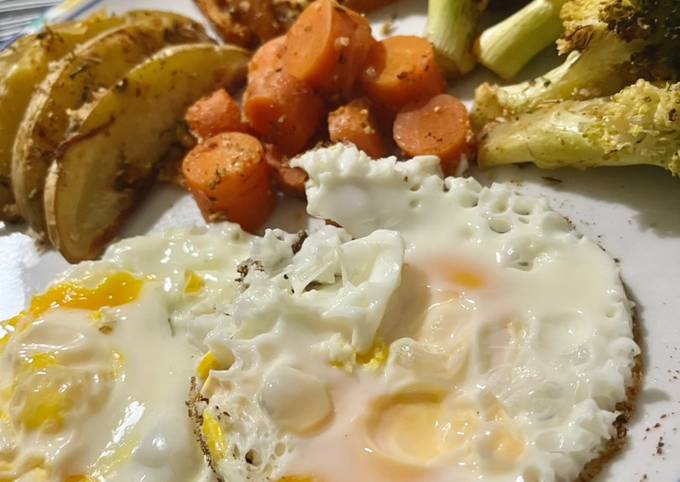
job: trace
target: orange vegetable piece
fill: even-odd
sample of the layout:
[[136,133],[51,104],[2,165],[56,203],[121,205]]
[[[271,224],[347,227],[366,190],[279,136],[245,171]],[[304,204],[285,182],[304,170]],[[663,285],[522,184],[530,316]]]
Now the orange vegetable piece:
[[263,157],[263,146],[254,136],[237,132],[217,134],[193,148],[184,159],[182,165],[182,172],[188,186],[207,222],[225,219],[240,224],[246,231],[255,232],[267,219],[275,207],[276,198],[271,188],[270,171]]
[[287,34],[286,50],[283,56],[284,66],[290,74],[332,98],[338,96],[345,99],[351,95],[371,46],[375,41],[371,35],[370,24],[359,14],[339,5],[334,0],[317,0],[306,8],[291,27]]
[[440,158],[442,167],[445,174],[450,175],[454,173],[458,164],[460,156],[468,151],[472,137],[468,113],[462,102],[455,97],[445,94],[440,94],[429,99],[420,101],[407,105],[398,113],[394,123],[393,132],[394,140],[403,152],[409,156],[422,155],[435,155]]
[[445,91],[446,81],[435,60],[435,53],[430,43],[425,39],[414,36],[395,36],[373,44],[361,74],[361,81],[363,88],[371,100],[380,104],[398,109],[407,103],[431,97]]
[[371,103],[365,99],[356,99],[328,114],[328,122],[330,140],[334,142],[348,142],[352,143],[375,159],[383,157],[387,154],[387,149],[380,132],[378,122]]
[[286,49],[286,36],[282,35],[267,42],[257,49],[253,55],[248,65],[248,82],[254,81],[258,78],[272,73],[283,68],[283,55]]
[[192,105],[188,109],[185,116],[185,120],[189,126],[192,132],[202,139],[211,137],[219,133],[233,131],[247,132],[247,126],[241,121],[241,109],[231,96],[223,89],[219,89],[211,94],[198,100]]
[[274,71],[265,76],[258,77],[248,84],[244,97],[244,114],[249,124],[262,138],[266,142],[274,144],[287,154],[296,154],[302,151],[319,127],[325,113],[324,105],[320,97],[310,88],[302,82],[283,71]]
[[308,178],[307,174],[302,168],[289,166],[289,158],[282,154],[278,148],[270,144],[265,144],[265,159],[272,171],[275,185],[284,194],[302,199],[306,199],[305,184]]

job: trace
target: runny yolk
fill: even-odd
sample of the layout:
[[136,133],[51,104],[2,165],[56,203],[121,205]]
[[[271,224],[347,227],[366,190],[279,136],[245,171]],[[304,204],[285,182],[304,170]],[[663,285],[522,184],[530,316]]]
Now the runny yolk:
[[72,282],[66,282],[58,284],[50,288],[44,293],[34,296],[26,313],[35,319],[47,311],[56,307],[89,310],[97,310],[103,307],[114,307],[126,304],[135,300],[139,294],[143,282],[126,272],[119,272],[106,277],[102,282],[93,288],[89,288]]
[[34,296],[28,308],[15,317],[0,322],[0,350],[4,347],[12,333],[20,329],[20,324],[23,320],[38,318],[49,310],[57,307],[95,311],[105,307],[114,307],[130,303],[138,297],[143,281],[126,272],[119,272],[108,276],[96,286],[91,288],[72,282],[64,282],[53,286],[41,294]]

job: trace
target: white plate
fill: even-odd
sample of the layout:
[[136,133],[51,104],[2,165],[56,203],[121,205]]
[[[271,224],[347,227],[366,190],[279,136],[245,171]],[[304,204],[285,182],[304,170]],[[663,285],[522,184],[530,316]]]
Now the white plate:
[[[661,169],[646,167],[594,169],[586,172],[571,170],[542,171],[528,166],[503,168],[475,174],[482,182],[505,181],[513,183],[517,191],[546,196],[556,210],[571,219],[579,230],[597,242],[620,262],[623,278],[637,304],[640,317],[645,376],[635,415],[629,425],[628,444],[600,474],[598,481],[652,481],[675,482],[680,480],[680,457],[673,457],[680,448],[680,273],[680,181]],[[10,317],[23,308],[30,294],[42,290],[53,277],[68,265],[54,250],[41,251],[18,228],[5,226],[0,229],[0,319]],[[192,199],[178,189],[160,185],[151,194],[125,228],[123,236],[137,235],[173,226],[203,223]],[[375,34],[379,35],[384,22],[395,16],[394,33],[421,34],[424,27],[425,1],[403,1],[372,16]],[[190,0],[109,0],[98,3],[115,13],[135,8],[169,9],[199,18],[200,14]],[[307,226],[303,203],[288,200],[281,205],[270,224],[292,230]],[[475,86],[490,75],[480,71],[452,88],[453,93],[469,101]],[[534,63],[534,70],[545,69],[546,59]],[[658,454],[659,441],[664,444]]]

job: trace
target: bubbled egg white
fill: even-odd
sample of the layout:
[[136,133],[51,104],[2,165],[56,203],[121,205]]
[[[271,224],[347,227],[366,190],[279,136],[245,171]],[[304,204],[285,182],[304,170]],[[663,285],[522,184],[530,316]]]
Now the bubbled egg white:
[[618,403],[626,400],[639,350],[633,339],[631,311],[615,263],[598,246],[573,231],[568,222],[549,208],[544,200],[516,195],[505,185],[480,186],[474,179],[442,178],[437,158],[423,157],[400,163],[393,159],[372,160],[352,146],[338,145],[308,152],[292,162],[308,171],[308,213],[341,225],[344,229],[324,227],[302,243],[281,232],[271,232],[254,244],[243,291],[233,300],[228,322],[216,327],[205,339],[213,359],[200,393],[206,398],[202,433],[219,473],[229,480],[346,482],[483,480],[497,482],[575,480],[589,461],[597,458],[615,432]]

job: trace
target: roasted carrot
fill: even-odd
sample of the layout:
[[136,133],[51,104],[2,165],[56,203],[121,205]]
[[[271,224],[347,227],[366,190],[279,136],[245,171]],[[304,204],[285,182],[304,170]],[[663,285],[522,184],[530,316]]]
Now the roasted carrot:
[[356,99],[330,113],[328,117],[328,124],[331,142],[348,142],[352,143],[372,157],[377,159],[385,156],[388,151],[380,132],[378,122],[371,103],[366,99]]
[[[330,87],[330,92],[341,99],[347,100],[355,96],[359,88],[359,78],[373,44],[377,43],[371,33],[371,27],[365,18],[356,12],[348,9],[348,14],[354,23],[352,34],[347,45],[342,47],[340,57],[338,68],[337,84]],[[341,39],[338,42],[342,45],[345,41]]]
[[270,171],[263,157],[263,147],[255,137],[240,132],[230,132],[216,135],[193,148],[184,159],[182,165],[182,172],[188,186],[207,222],[225,219],[240,224],[242,228],[250,232],[256,231],[267,219],[275,207],[275,196],[271,188]]
[[269,144],[265,144],[264,149],[264,156],[267,163],[271,168],[273,175],[274,184],[277,189],[287,195],[303,199],[306,199],[305,186],[308,176],[304,170],[298,167],[291,167],[289,164],[289,158],[283,154],[276,146]]
[[320,125],[325,113],[323,102],[319,96],[310,88],[302,82],[281,70],[255,79],[248,84],[244,97],[244,113],[247,121],[254,131],[260,135],[265,142],[274,144],[287,154],[297,154],[304,148]]
[[267,42],[257,49],[253,55],[248,65],[248,82],[255,81],[260,77],[270,74],[283,68],[283,55],[286,49],[286,36],[282,35]]
[[471,132],[468,114],[465,107],[460,100],[450,95],[440,94],[429,99],[409,104],[400,110],[395,120],[393,130],[394,140],[404,153],[410,156],[430,154],[440,158],[443,171],[448,175],[454,174],[461,155],[467,151],[470,146]]
[[347,98],[351,93],[373,42],[368,22],[361,15],[338,5],[334,0],[317,0],[306,8],[287,32],[286,49],[283,56],[284,66],[289,73],[331,98],[336,97]]
[[241,109],[231,96],[223,89],[219,89],[213,93],[196,101],[186,112],[185,119],[191,131],[201,139],[206,139],[220,133],[234,131],[247,132],[247,126],[241,121]]
[[426,98],[444,92],[446,85],[445,79],[436,63],[434,50],[429,42],[423,38],[412,36],[395,36],[373,44],[369,52],[367,60],[361,73],[361,84],[370,99],[377,103],[397,109],[408,103]]

